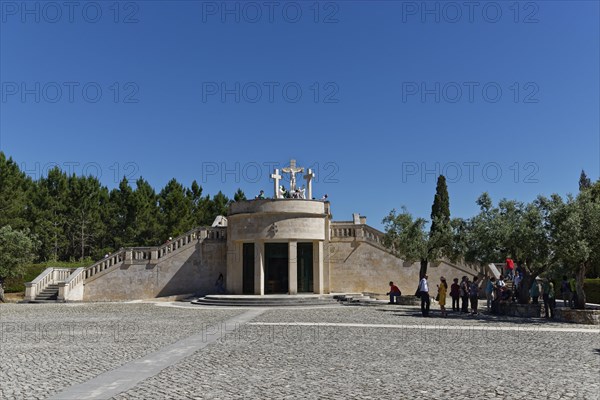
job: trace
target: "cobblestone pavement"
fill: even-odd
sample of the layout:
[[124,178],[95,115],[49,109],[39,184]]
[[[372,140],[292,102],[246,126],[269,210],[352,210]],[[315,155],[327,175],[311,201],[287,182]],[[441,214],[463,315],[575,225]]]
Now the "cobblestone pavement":
[[[270,309],[221,339],[113,398],[113,400],[140,399],[348,399],[439,399],[456,398],[557,399],[561,398],[600,399],[600,335],[597,327],[513,318],[451,316],[447,318],[423,318],[418,315],[418,308],[393,306],[349,307],[301,309]],[[115,343],[99,351],[80,344],[78,354],[69,350],[67,341],[59,345],[61,351],[52,351],[50,343],[40,345],[26,341],[20,345],[26,352],[7,350],[7,340],[2,341],[2,360],[8,353],[8,359],[1,371],[0,398],[40,398],[68,385],[73,380],[79,382],[181,338],[198,333],[198,328],[213,332],[231,330],[221,322],[244,311],[203,308],[191,310],[150,305],[75,305],[68,310],[64,305],[49,307],[47,311],[17,304],[15,309],[0,308],[2,321],[32,321],[40,318],[49,321],[61,316],[92,322],[122,321],[123,316],[136,317],[139,325],[155,339],[142,342],[143,350],[132,344]],[[33,361],[38,353],[46,360],[53,358],[52,365]],[[76,357],[73,365],[68,357]]]
[[238,314],[242,310],[223,310],[189,309],[158,307],[152,304],[101,303],[82,304],[0,304],[0,399],[42,399],[76,383],[85,381],[134,359],[139,358],[204,329],[205,324],[212,324]]

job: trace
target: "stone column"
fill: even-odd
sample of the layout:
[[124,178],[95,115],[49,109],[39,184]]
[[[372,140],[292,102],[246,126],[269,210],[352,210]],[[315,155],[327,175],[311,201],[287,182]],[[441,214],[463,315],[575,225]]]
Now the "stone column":
[[313,292],[316,294],[324,294],[324,283],[323,268],[324,264],[323,257],[323,241],[313,241]]
[[298,293],[297,284],[297,241],[290,241],[288,244],[288,279],[289,287],[288,291],[290,295],[294,295]]
[[265,246],[263,241],[256,241],[255,244],[255,263],[254,270],[255,274],[254,285],[255,285],[254,292],[255,295],[264,295],[264,267],[265,257],[264,250]]
[[228,242],[227,259],[227,266],[225,280],[226,291],[230,294],[241,294],[243,291],[242,281],[243,282],[243,242]]

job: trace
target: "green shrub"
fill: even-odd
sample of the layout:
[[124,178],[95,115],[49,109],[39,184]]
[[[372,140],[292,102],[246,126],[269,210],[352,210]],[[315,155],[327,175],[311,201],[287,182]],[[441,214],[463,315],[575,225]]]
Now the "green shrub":
[[584,284],[584,289],[586,296],[586,302],[591,303],[600,304],[600,277],[595,279],[585,279]]
[[29,265],[25,267],[25,272],[21,278],[7,279],[3,286],[6,293],[10,293],[25,292],[25,283],[33,280],[44,271],[47,267],[76,268],[88,266],[92,264],[88,259],[83,261],[71,262],[48,262]]

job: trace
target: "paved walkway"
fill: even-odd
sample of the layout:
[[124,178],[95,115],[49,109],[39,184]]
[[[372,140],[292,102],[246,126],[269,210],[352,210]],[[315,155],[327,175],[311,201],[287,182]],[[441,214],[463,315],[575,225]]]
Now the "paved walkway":
[[232,333],[243,324],[263,313],[265,309],[254,309],[232,318],[223,323],[206,327],[203,332],[190,336],[149,355],[128,363],[118,368],[105,373],[89,381],[71,387],[51,397],[52,400],[69,400],[108,399],[122,392],[129,390],[144,380],[157,374],[168,366],[174,365],[203,348]]
[[139,304],[91,304],[0,305],[0,399],[111,399],[115,400],[204,399],[344,399],[353,398],[392,399],[405,398],[444,399],[449,398],[600,399],[600,331],[598,327],[559,323],[545,320],[499,317],[483,314],[476,317],[450,313],[449,318],[439,318],[437,309],[432,312],[432,318],[420,318],[418,308],[406,306],[286,308],[274,309],[222,309],[191,307],[185,303]]

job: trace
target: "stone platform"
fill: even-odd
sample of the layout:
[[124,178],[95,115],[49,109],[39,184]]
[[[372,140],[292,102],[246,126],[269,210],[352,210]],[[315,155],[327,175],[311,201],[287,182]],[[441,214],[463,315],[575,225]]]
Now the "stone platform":
[[318,295],[314,294],[298,295],[292,295],[283,294],[279,295],[208,295],[191,301],[193,305],[214,306],[237,307],[277,307],[310,306],[334,306],[338,304],[338,300],[332,295]]

